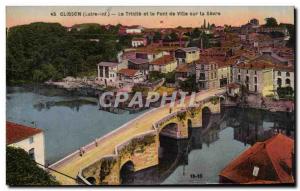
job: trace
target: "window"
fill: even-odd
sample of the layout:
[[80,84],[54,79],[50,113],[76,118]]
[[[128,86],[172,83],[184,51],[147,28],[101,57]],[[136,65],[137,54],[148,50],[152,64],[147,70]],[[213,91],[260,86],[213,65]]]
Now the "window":
[[205,80],[205,74],[204,73],[200,73],[199,81],[200,80]]
[[290,75],[290,73],[288,72],[286,72],[286,76],[289,77]]
[[100,66],[100,77],[103,77],[103,66]]
[[281,72],[279,70],[277,74],[279,76],[281,76]]
[[241,79],[240,75],[238,75],[238,76],[238,80],[240,83]]
[[254,74],[257,75],[257,71],[254,71]]
[[201,64],[201,70],[204,70],[204,64]]
[[246,70],[247,75],[248,74],[248,70]]
[[290,79],[286,79],[285,82],[287,85],[290,85]]
[[34,148],[32,148],[28,151],[29,157],[33,160],[35,160],[35,157]]
[[249,76],[246,76],[246,83],[250,82],[249,81]]
[[32,137],[29,138],[29,143],[32,144],[34,142],[34,138]]
[[253,91],[257,92],[257,85],[255,85],[254,88],[255,90]]
[[214,74],[216,75],[213,77],[217,78],[217,73],[215,72]]
[[240,74],[240,69],[238,71]]
[[257,77],[254,77],[254,83],[257,83]]
[[278,78],[277,80],[277,84],[280,88],[282,84],[282,82],[281,78]]

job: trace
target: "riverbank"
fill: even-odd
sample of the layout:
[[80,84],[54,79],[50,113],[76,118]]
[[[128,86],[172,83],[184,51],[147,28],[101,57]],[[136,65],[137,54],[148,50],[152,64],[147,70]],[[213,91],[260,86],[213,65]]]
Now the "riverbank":
[[271,98],[265,97],[264,98],[256,96],[248,96],[246,101],[240,101],[239,99],[235,100],[231,100],[227,98],[221,103],[223,105],[221,106],[230,107],[234,107],[247,108],[258,109],[267,111],[272,112],[290,112],[290,113],[295,111],[295,105],[294,101],[288,100],[275,100]]

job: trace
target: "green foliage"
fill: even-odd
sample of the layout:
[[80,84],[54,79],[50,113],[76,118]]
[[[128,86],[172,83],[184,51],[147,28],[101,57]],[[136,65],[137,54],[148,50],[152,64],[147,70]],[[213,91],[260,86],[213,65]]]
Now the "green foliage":
[[143,95],[147,95],[147,94],[149,90],[147,87],[145,87],[136,85],[132,88],[132,92],[133,94],[137,92],[142,92]]
[[149,81],[152,82],[162,79],[164,76],[165,75],[158,71],[152,71],[150,72],[149,73]]
[[133,155],[135,151],[139,148],[139,149],[144,150],[146,146],[148,146],[154,143],[155,143],[155,135],[145,135],[145,136],[140,138],[136,138],[132,139],[130,143],[122,148],[120,152],[120,156],[122,157],[123,155],[128,154]]
[[165,82],[168,83],[175,83],[175,71],[171,72],[169,72],[165,74],[164,73]]
[[178,33],[172,32],[171,33],[165,36],[163,40],[166,42],[171,42],[178,41],[179,40],[179,36],[176,34]]
[[165,78],[165,82],[168,83],[175,83],[175,71],[166,73],[162,73],[158,71],[153,71],[149,72],[149,81],[152,82],[159,80],[163,78]]
[[[96,64],[101,61],[115,61],[117,52],[129,44],[126,40],[119,39],[117,26],[107,29],[97,24],[85,24],[77,25],[75,29],[67,32],[66,28],[58,23],[45,23],[39,22],[26,25],[17,26],[10,28],[7,34],[7,80],[8,84],[24,83],[29,82],[42,82],[50,79],[55,80],[68,76],[77,76],[82,73],[87,73],[96,70]],[[100,42],[92,41],[94,39]]]
[[187,80],[183,81],[182,81],[179,83],[180,89],[184,90],[182,91],[191,92],[198,92],[198,87],[196,83],[196,75],[193,75],[189,76]]
[[265,26],[270,27],[274,27],[278,26],[277,20],[275,18],[271,17],[267,18],[265,18],[266,23]]
[[45,171],[39,167],[37,165],[29,156],[26,151],[22,149],[10,147],[6,147],[6,183],[11,186],[37,185],[44,185],[42,186],[51,185],[57,185],[59,184],[52,176]]
[[116,163],[117,162],[116,159],[112,158],[107,158],[109,159],[103,159],[101,162],[100,177],[100,182],[103,183],[103,180],[104,182],[106,176],[109,175],[113,167]]
[[277,89],[277,93],[279,97],[279,98],[286,99],[293,99],[294,97],[294,91],[292,87],[278,87]]
[[214,105],[215,105],[219,102],[219,98],[216,96],[210,98],[210,102]]
[[162,39],[162,36],[160,32],[155,32],[153,37],[153,41],[156,42]]
[[177,116],[180,121],[181,121],[185,120],[187,115],[186,114],[188,113],[185,112],[181,112],[183,113],[179,113]]
[[295,41],[296,43],[295,36],[295,25],[291,24],[280,23],[280,25],[278,26],[282,27],[286,27],[288,31],[290,38],[287,43],[287,46],[294,49],[295,47]]

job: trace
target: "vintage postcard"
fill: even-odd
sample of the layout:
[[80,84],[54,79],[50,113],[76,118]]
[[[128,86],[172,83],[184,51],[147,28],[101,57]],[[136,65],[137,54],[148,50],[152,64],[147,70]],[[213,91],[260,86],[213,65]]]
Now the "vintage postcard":
[[211,185],[259,185],[294,186],[296,177],[295,122],[295,27],[295,8],[291,6],[202,6],[170,7],[112,6],[6,6],[6,183],[10,186],[59,186],[72,185],[123,186],[192,185],[196,186]]

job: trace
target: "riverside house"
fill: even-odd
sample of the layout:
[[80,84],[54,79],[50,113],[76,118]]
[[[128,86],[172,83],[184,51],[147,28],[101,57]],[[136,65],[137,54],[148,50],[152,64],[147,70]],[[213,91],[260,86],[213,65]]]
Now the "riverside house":
[[219,87],[218,74],[218,61],[209,57],[202,57],[196,65],[196,83],[197,83],[200,90],[202,90],[215,89]]
[[170,55],[164,55],[164,56],[155,60],[151,62],[150,61],[149,67],[149,71],[157,71],[162,73],[166,73],[171,72],[175,70],[177,66],[177,61]]
[[97,82],[106,86],[117,86],[118,82],[117,83],[118,78],[117,73],[120,69],[127,67],[126,66],[122,64],[113,62],[99,62],[101,63],[97,64],[98,71],[98,75],[96,80]]
[[195,61],[199,60],[200,56],[200,49],[196,47],[189,47],[185,48],[180,48],[175,51],[175,55],[178,65],[186,63],[193,63]]
[[242,62],[233,66],[232,70],[233,76],[233,82],[238,83],[242,85],[245,85],[247,89],[250,93],[261,94],[262,96],[273,95],[274,95],[273,75],[273,71],[274,65],[270,62],[263,60],[252,60],[248,62]]
[[118,75],[119,87],[123,87],[127,85],[131,85],[131,86],[135,84],[135,83],[139,83],[144,81],[145,79],[145,75],[144,77],[143,73],[138,70],[132,69],[124,68],[118,71]]
[[30,157],[38,163],[42,165],[45,165],[45,151],[44,138],[44,134],[42,130],[38,128],[35,128],[22,125],[11,122],[6,122],[6,145],[9,146],[20,148],[24,149],[29,155]]

